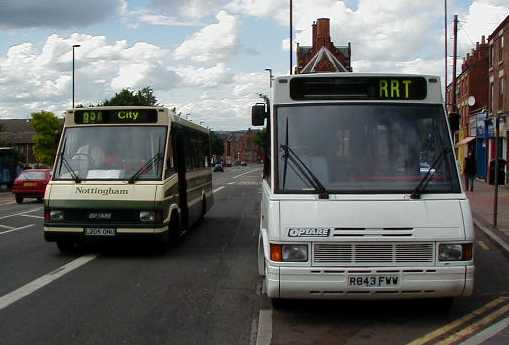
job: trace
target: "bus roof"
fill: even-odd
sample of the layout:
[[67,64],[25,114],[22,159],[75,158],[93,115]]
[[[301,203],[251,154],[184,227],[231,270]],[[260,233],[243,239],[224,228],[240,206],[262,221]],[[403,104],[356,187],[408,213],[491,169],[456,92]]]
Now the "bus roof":
[[[399,73],[370,73],[342,72],[340,73],[323,73],[301,74],[279,76],[274,78],[272,93],[273,104],[293,104],[307,102],[315,103],[320,102],[375,102],[412,103],[420,103],[443,104],[442,91],[440,77],[433,75],[403,74]],[[386,99],[363,97],[354,98],[347,96],[333,99],[330,94],[323,98],[317,97],[302,98],[295,97],[295,93],[291,86],[297,83],[291,80],[298,79],[304,84],[313,79],[332,79],[343,80],[353,79],[364,80],[374,80],[378,81],[382,80],[387,81],[390,91],[390,80],[396,80],[403,81],[407,80],[418,81],[422,80],[424,88],[423,97],[411,99],[402,99],[402,97],[395,99]]]

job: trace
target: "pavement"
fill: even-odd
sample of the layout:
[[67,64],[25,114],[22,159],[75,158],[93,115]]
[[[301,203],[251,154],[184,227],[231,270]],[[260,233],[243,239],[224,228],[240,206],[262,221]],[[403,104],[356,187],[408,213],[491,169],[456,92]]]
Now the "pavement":
[[53,243],[45,243],[42,237],[42,204],[29,200],[18,206],[9,195],[0,202],[0,345],[98,344],[141,345],[149,344],[302,345],[424,344],[509,345],[509,260],[488,236],[478,228],[475,245],[476,261],[476,282],[473,295],[468,298],[458,298],[448,311],[437,301],[387,301],[369,302],[293,301],[283,308],[275,310],[263,293],[262,280],[257,276],[256,255],[261,190],[259,166],[229,168],[223,173],[214,173],[215,204],[202,223],[191,230],[175,247],[162,254],[138,243],[120,247],[94,246],[70,255],[62,255]]

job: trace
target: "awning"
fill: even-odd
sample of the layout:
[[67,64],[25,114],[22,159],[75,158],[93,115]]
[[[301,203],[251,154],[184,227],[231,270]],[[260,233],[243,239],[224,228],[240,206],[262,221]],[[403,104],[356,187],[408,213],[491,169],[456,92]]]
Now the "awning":
[[468,136],[470,137],[466,137],[458,142],[457,144],[456,142],[456,147],[467,144],[476,138],[477,137]]

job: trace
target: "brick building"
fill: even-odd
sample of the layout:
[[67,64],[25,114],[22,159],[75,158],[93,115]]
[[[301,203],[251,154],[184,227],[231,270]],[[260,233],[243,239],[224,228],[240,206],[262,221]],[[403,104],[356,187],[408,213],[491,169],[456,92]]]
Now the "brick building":
[[[480,43],[478,41],[475,47],[464,59],[461,68],[461,72],[457,77],[456,100],[456,108],[460,118],[460,128],[455,137],[457,152],[457,156],[462,169],[464,160],[469,150],[475,154],[477,163],[477,172],[479,177],[485,177],[487,164],[487,135],[485,128],[489,100],[488,93],[489,83],[488,74],[489,52],[489,47],[484,36],[483,36]],[[453,93],[452,83],[448,87],[447,101],[449,114],[454,112],[453,103]]]
[[242,161],[254,163],[255,162],[259,162],[262,158],[262,149],[257,145],[255,141],[257,130],[248,129],[247,131],[241,131],[231,132],[224,138],[224,152],[225,162],[228,164],[232,164],[236,161]]
[[[509,16],[503,20],[488,38],[489,50],[489,105],[488,109],[489,115],[493,122],[493,116],[498,115],[500,119],[500,137],[498,147],[501,157],[507,160],[508,143],[509,129],[507,115],[509,111],[508,80],[506,69],[509,71]],[[495,143],[492,139],[489,146],[489,160],[494,159],[495,155]]]
[[298,74],[328,72],[351,72],[351,45],[349,42],[347,46],[335,46],[331,40],[330,27],[330,19],[326,18],[321,18],[314,22],[312,28],[312,46],[303,46],[297,45],[297,65],[294,73]]
[[33,152],[33,137],[36,133],[31,124],[30,119],[6,119],[4,120],[0,120],[0,127],[2,127],[2,131],[0,131],[0,142],[5,146],[12,147],[17,151],[25,158],[27,163],[35,163],[36,159]]

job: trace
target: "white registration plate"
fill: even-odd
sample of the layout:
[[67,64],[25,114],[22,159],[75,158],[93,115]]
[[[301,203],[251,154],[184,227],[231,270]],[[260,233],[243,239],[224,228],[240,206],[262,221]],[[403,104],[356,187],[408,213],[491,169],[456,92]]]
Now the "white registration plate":
[[114,228],[85,228],[84,230],[84,234],[87,236],[115,236],[116,234],[116,229]]
[[360,275],[348,275],[348,287],[367,288],[375,288],[394,287],[398,287],[400,284],[400,276],[396,274],[375,274]]

